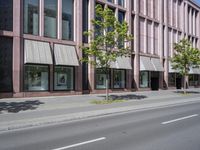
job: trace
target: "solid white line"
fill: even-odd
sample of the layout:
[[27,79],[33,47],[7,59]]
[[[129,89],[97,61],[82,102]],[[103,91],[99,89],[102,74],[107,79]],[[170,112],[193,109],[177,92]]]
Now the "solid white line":
[[99,141],[107,139],[105,138],[107,137],[103,137],[96,139],[92,140],[79,143],[71,145],[64,147],[53,149],[51,150],[63,150],[71,148],[76,147],[87,144]]
[[197,115],[199,114],[195,114],[193,115],[192,115],[180,118],[168,121],[164,122],[162,122],[163,125],[175,122],[187,119],[195,117],[199,116]]

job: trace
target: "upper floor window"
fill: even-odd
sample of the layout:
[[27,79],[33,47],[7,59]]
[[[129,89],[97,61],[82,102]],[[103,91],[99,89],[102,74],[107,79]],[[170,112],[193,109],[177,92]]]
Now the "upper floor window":
[[106,0],[109,2],[114,3],[114,0]]
[[[84,32],[88,31],[88,27],[89,23],[88,24],[89,19],[88,18],[88,14],[89,0],[83,0],[83,30]],[[88,41],[88,36],[84,35],[83,36],[83,42],[87,43]]]
[[118,5],[122,6],[123,8],[125,4],[124,5],[124,0],[118,0]]
[[125,19],[125,13],[120,11],[118,13],[118,20],[120,23],[124,23],[123,22]]
[[0,30],[4,30],[11,31],[13,30],[13,0],[0,0]]
[[62,38],[66,40],[73,40],[73,0],[62,0]]
[[39,33],[39,0],[24,0],[24,33],[36,35],[40,34]]
[[57,36],[57,0],[45,0],[44,3],[44,35],[47,37],[56,38]]

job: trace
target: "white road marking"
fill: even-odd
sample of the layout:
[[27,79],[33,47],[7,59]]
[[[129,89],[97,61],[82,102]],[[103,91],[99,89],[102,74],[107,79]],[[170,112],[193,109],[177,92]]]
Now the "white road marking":
[[95,139],[88,141],[83,142],[71,145],[64,147],[53,149],[51,150],[63,150],[71,148],[76,147],[87,144],[92,143],[99,141],[105,140],[107,138],[105,137],[100,137],[102,138]]
[[187,119],[195,117],[199,116],[197,115],[199,114],[196,114],[192,115],[180,118],[168,121],[164,122],[162,122],[162,126],[163,125],[175,122]]

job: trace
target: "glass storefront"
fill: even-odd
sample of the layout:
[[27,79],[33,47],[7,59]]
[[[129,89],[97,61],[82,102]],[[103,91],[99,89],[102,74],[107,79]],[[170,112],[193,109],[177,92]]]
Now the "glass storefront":
[[26,91],[48,91],[49,89],[49,68],[48,66],[36,65],[25,65],[25,80],[24,87]]
[[39,0],[24,0],[24,33],[36,35],[40,34],[39,33]]
[[12,92],[13,90],[12,80],[13,72],[13,68],[12,70],[13,64],[13,39],[11,38],[4,37],[0,37],[0,92]]
[[148,88],[149,86],[149,72],[147,71],[141,71],[140,74],[140,88]]
[[106,89],[106,76],[105,72],[101,69],[96,69],[96,89]]
[[173,87],[176,86],[176,74],[174,73],[169,73],[168,78],[168,83],[169,87]]
[[114,82],[113,83],[113,87],[117,89],[121,89],[125,88],[125,70],[114,70],[113,74],[113,78]]
[[57,36],[57,0],[44,0],[44,35],[47,37],[56,38]]
[[196,75],[192,74],[194,75],[189,75],[189,86],[198,86],[199,84],[199,75],[194,74]]
[[55,67],[54,78],[54,90],[73,90],[74,88],[74,68],[72,67],[65,67],[57,66]]
[[73,40],[73,0],[62,0],[62,38],[66,40]]

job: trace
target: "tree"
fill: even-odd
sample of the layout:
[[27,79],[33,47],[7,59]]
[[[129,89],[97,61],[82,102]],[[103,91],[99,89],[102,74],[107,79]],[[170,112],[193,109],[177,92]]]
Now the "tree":
[[186,78],[188,77],[190,69],[193,67],[199,67],[200,63],[200,53],[199,49],[195,48],[193,48],[191,43],[186,39],[182,39],[179,43],[175,43],[174,46],[174,50],[175,50],[173,58],[171,60],[172,64],[172,68],[178,71],[184,78],[184,93],[186,93],[186,85],[187,83]]
[[106,75],[106,100],[110,99],[109,98],[108,88],[109,78],[109,69],[112,63],[116,61],[117,57],[121,57],[123,56],[127,57],[131,55],[131,51],[130,47],[126,44],[132,40],[132,35],[128,33],[128,26],[127,22],[123,21],[124,22],[119,22],[116,18],[114,13],[111,9],[107,8],[104,9],[102,5],[97,4],[95,8],[95,19],[91,20],[92,26],[93,24],[94,29],[84,33],[86,35],[90,38],[89,46],[82,46],[81,48],[83,52],[87,57],[82,58],[82,61],[90,64],[94,66],[102,69],[102,70]]

